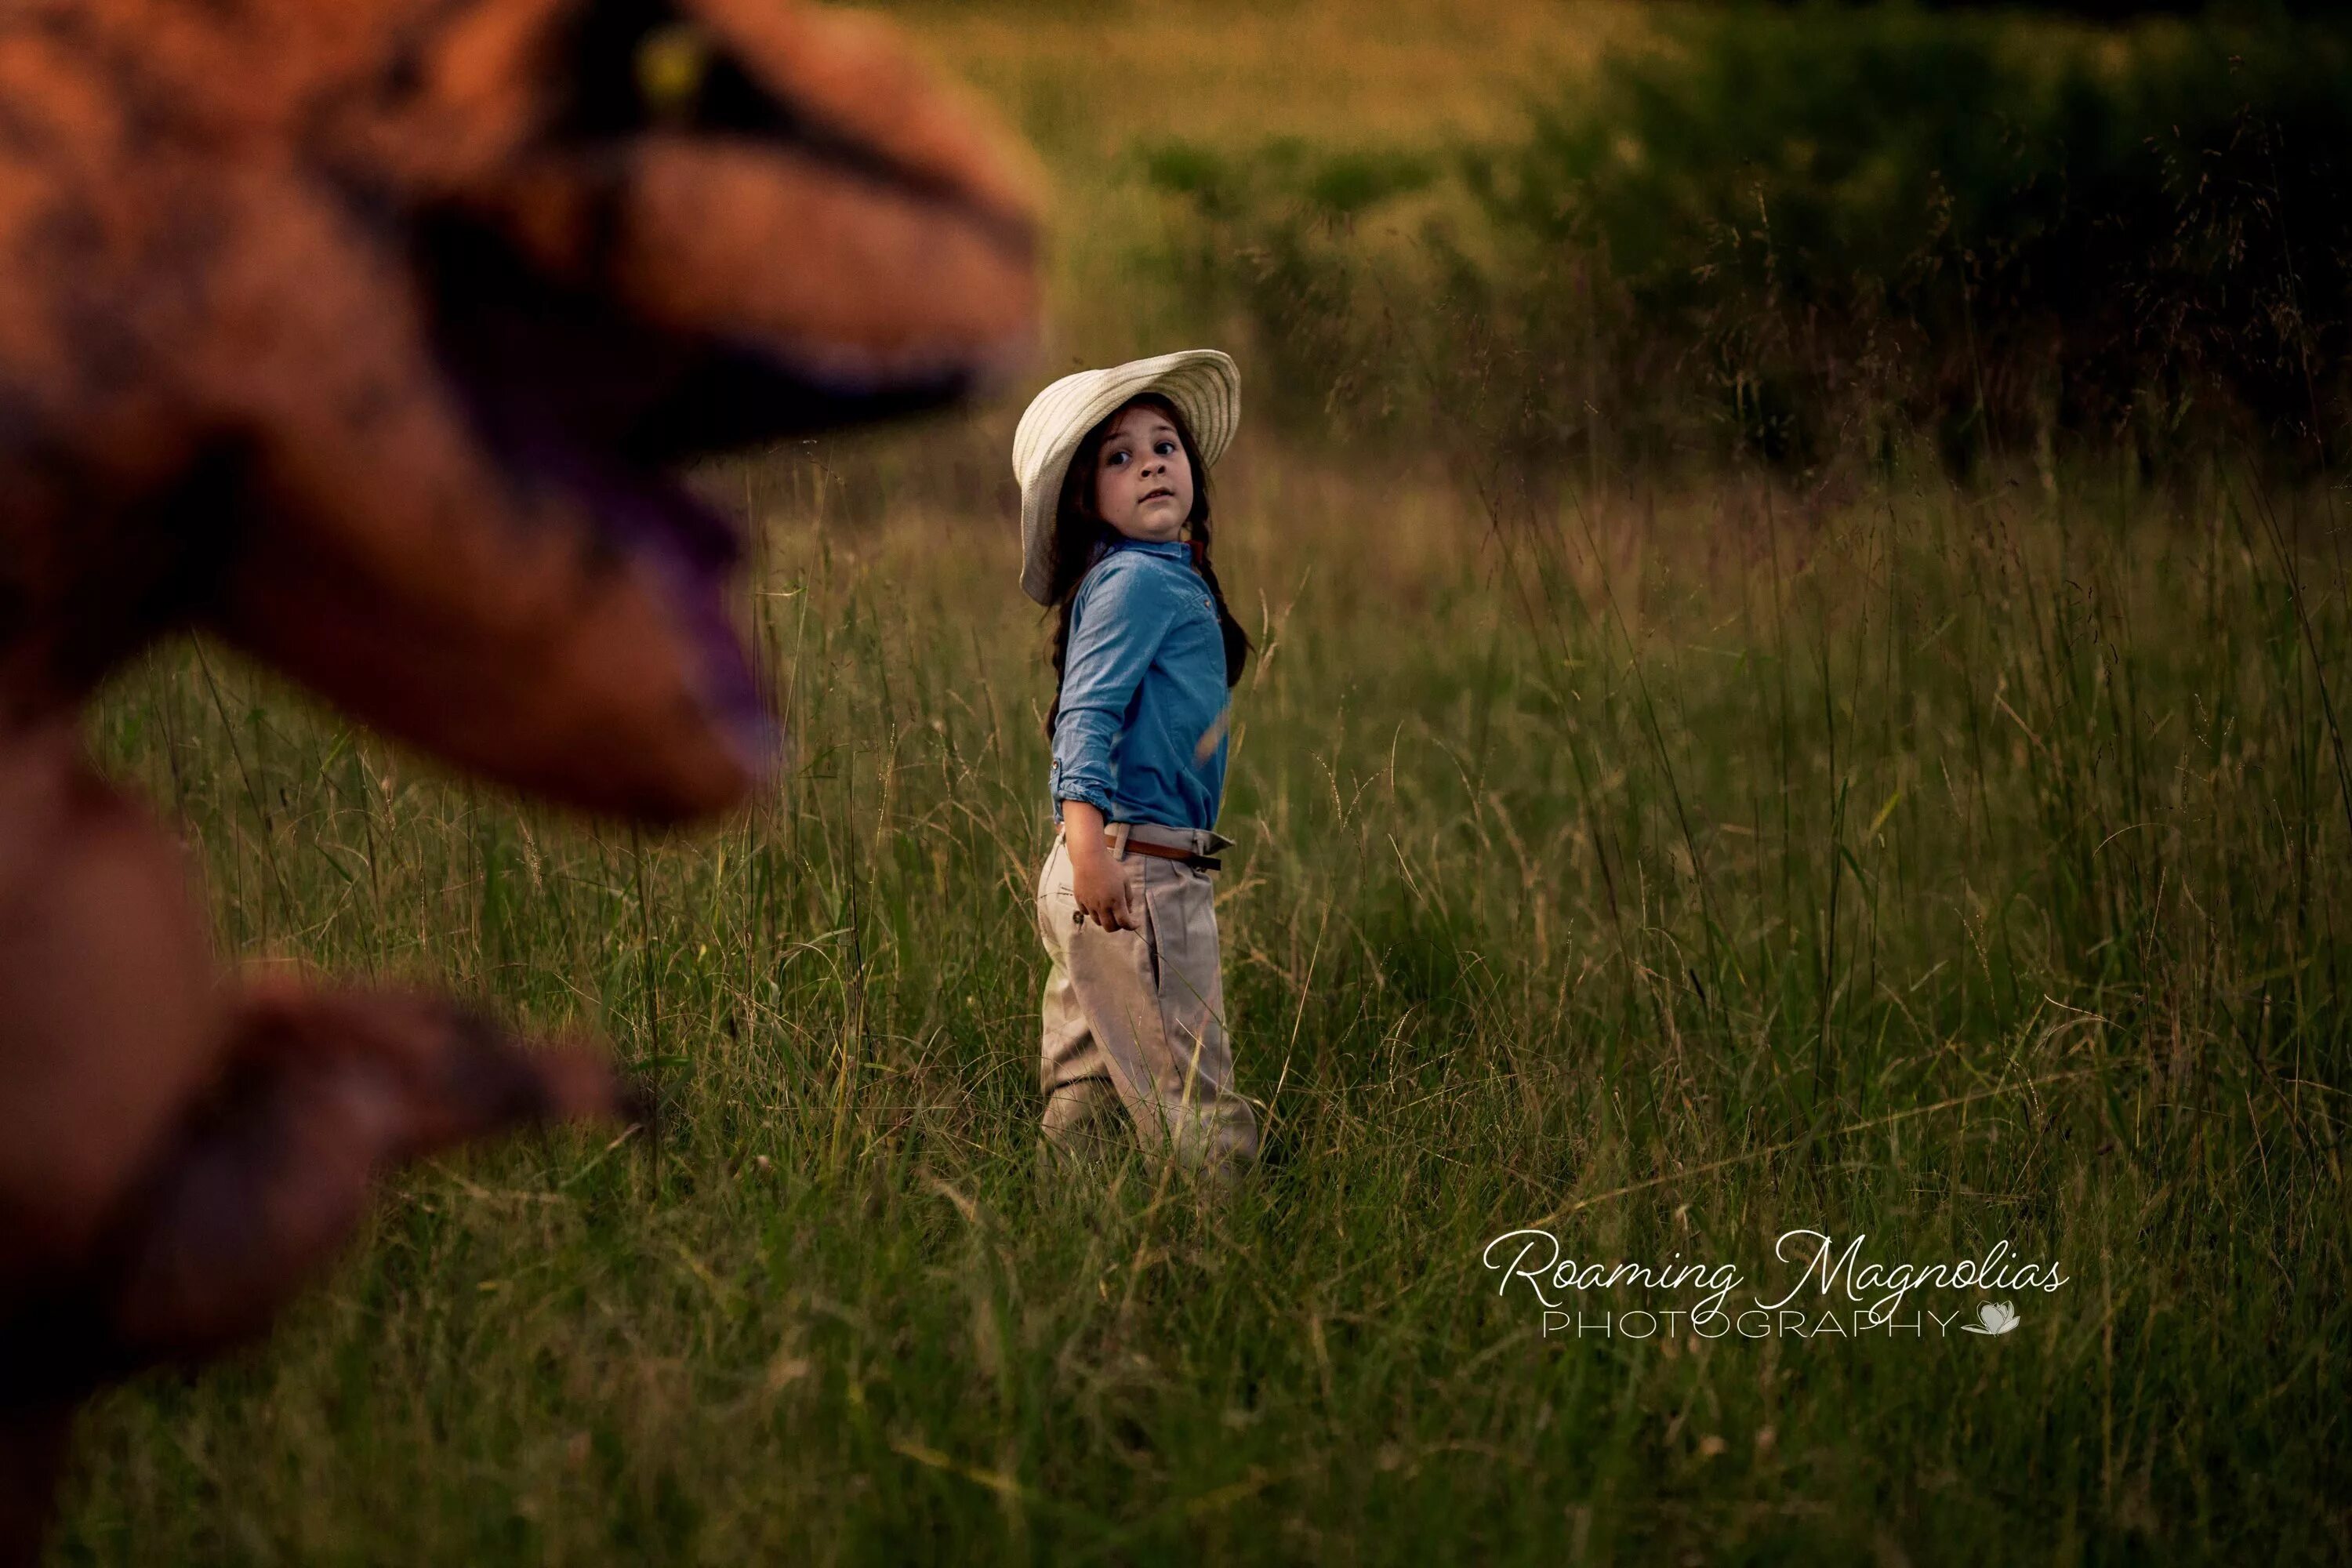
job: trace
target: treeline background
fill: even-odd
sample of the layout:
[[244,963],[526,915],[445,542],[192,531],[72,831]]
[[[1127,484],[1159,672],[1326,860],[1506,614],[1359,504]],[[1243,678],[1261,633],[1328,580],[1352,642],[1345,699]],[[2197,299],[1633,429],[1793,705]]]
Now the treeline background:
[[2122,452],[2151,474],[2226,455],[2309,472],[2341,455],[2352,245],[2352,33],[2333,7],[1486,5],[1444,22],[1394,7],[1275,7],[1283,58],[1222,58],[1231,20],[1207,8],[1088,11],[1051,5],[910,16],[948,61],[996,91],[1052,165],[1064,192],[1064,338],[1100,354],[1193,338],[1235,343],[1250,357],[1255,411],[1309,442],[1471,446],[1526,470],[1644,474],[1731,459],[1802,474],[1925,443],[1948,472]]

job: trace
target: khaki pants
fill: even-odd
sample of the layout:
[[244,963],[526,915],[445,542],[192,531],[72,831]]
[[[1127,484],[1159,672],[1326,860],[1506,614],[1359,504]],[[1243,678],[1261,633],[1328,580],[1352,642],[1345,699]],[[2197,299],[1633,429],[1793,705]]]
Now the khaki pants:
[[[1090,917],[1078,922],[1066,845],[1058,837],[1039,876],[1035,900],[1039,928],[1051,964],[1043,996],[1042,1083],[1046,1098],[1043,1135],[1065,1152],[1097,1145],[1122,1104],[1155,1171],[1171,1152],[1179,1163],[1227,1179],[1255,1161],[1258,1133],[1253,1106],[1234,1091],[1231,1051],[1223,1019],[1220,954],[1209,873],[1171,859],[1129,851],[1118,863],[1141,929],[1107,931]],[[1145,828],[1154,838],[1175,842],[1190,831]],[[1195,846],[1203,849],[1224,841],[1203,832]]]

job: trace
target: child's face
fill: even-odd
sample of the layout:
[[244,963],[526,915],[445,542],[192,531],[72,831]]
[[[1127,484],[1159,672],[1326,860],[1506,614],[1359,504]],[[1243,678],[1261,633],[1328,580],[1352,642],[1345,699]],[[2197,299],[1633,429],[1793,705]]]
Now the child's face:
[[1124,409],[1114,421],[1097,458],[1097,508],[1101,518],[1126,537],[1144,541],[1170,541],[1179,538],[1194,502],[1192,468],[1173,424],[1160,409],[1139,403]]

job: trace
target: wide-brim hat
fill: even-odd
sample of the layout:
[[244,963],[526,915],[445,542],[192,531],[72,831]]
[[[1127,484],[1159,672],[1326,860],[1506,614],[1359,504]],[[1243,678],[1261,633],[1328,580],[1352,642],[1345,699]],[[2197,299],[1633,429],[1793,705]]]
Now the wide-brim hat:
[[1013,472],[1022,488],[1023,590],[1039,604],[1050,604],[1053,536],[1056,509],[1070,461],[1087,433],[1133,398],[1150,392],[1165,395],[1182,416],[1204,467],[1214,466],[1237,430],[1240,416],[1239,374],[1233,358],[1219,351],[1195,348],[1071,374],[1050,384],[1033,399],[1017,426],[1012,454]]

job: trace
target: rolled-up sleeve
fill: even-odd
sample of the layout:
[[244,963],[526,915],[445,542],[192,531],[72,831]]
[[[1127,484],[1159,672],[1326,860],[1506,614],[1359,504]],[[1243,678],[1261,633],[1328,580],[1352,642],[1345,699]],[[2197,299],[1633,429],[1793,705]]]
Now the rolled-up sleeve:
[[1115,555],[1093,571],[1078,591],[1066,658],[1060,707],[1054,735],[1051,790],[1055,801],[1083,800],[1110,816],[1114,780],[1112,751],[1138,689],[1181,605],[1174,594],[1160,578]]

